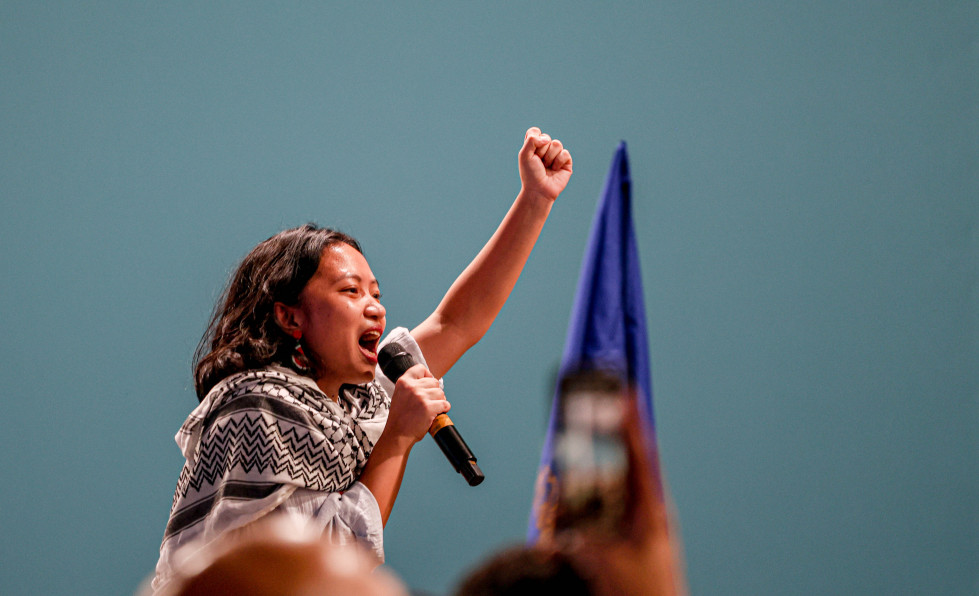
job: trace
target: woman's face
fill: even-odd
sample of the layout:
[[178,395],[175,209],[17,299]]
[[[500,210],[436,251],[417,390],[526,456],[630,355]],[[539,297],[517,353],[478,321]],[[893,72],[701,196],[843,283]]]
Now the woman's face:
[[364,256],[351,246],[341,243],[325,247],[317,270],[300,294],[297,306],[292,309],[296,322],[301,330],[305,352],[314,362],[318,384],[330,397],[336,397],[342,384],[362,384],[372,380],[377,362],[377,347],[385,328],[385,309],[380,303],[379,286]]

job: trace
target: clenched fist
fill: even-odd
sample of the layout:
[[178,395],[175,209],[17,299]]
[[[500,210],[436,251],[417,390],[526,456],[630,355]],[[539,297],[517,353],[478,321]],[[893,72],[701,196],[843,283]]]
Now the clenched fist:
[[553,139],[536,127],[532,127],[526,131],[524,143],[518,155],[520,178],[525,192],[554,201],[565,188],[572,173],[572,157],[559,140]]

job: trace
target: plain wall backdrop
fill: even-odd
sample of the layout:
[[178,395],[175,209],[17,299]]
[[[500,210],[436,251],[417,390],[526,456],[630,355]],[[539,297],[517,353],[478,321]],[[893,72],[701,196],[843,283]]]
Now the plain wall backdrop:
[[972,2],[634,2],[630,3],[0,2],[0,378],[4,399],[0,424],[0,594],[130,594],[153,568],[182,459],[171,437],[197,401],[191,387],[190,358],[226,278],[249,248],[282,229],[311,221],[339,227],[361,239],[384,294],[390,326],[421,322],[499,222],[519,188],[516,157],[526,127],[537,125],[566,143],[576,168],[513,295],[489,334],[445,378],[453,414],[488,478],[471,489],[448,466],[431,440],[416,446],[385,540],[389,565],[416,589],[442,594],[485,553],[523,538],[549,404],[587,230],[615,146],[626,139],[632,164],[636,226],[643,267],[659,444],[682,524],[693,594],[964,594],[979,591],[979,340],[979,4]]

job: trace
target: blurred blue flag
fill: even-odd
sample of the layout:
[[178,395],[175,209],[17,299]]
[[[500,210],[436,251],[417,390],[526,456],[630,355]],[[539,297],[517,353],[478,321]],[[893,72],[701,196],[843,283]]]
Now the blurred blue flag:
[[[615,153],[595,216],[582,266],[558,378],[573,370],[596,367],[617,371],[635,387],[640,415],[646,418],[648,428],[653,429],[652,392],[641,275],[632,218],[631,199],[631,183],[625,142],[621,142]],[[553,461],[557,390],[555,390],[546,440],[542,453],[534,499],[527,535],[528,542],[535,542],[551,521],[555,481]]]

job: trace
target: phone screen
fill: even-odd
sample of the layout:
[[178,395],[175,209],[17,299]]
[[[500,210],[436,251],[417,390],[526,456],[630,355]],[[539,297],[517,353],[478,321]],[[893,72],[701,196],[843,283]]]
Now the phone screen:
[[625,401],[623,385],[617,376],[603,371],[582,371],[566,376],[561,381],[558,405],[558,426],[554,451],[558,493],[555,520],[555,531],[586,528],[602,532],[617,534],[623,529],[626,507],[626,478],[628,470],[628,456],[622,432]]

